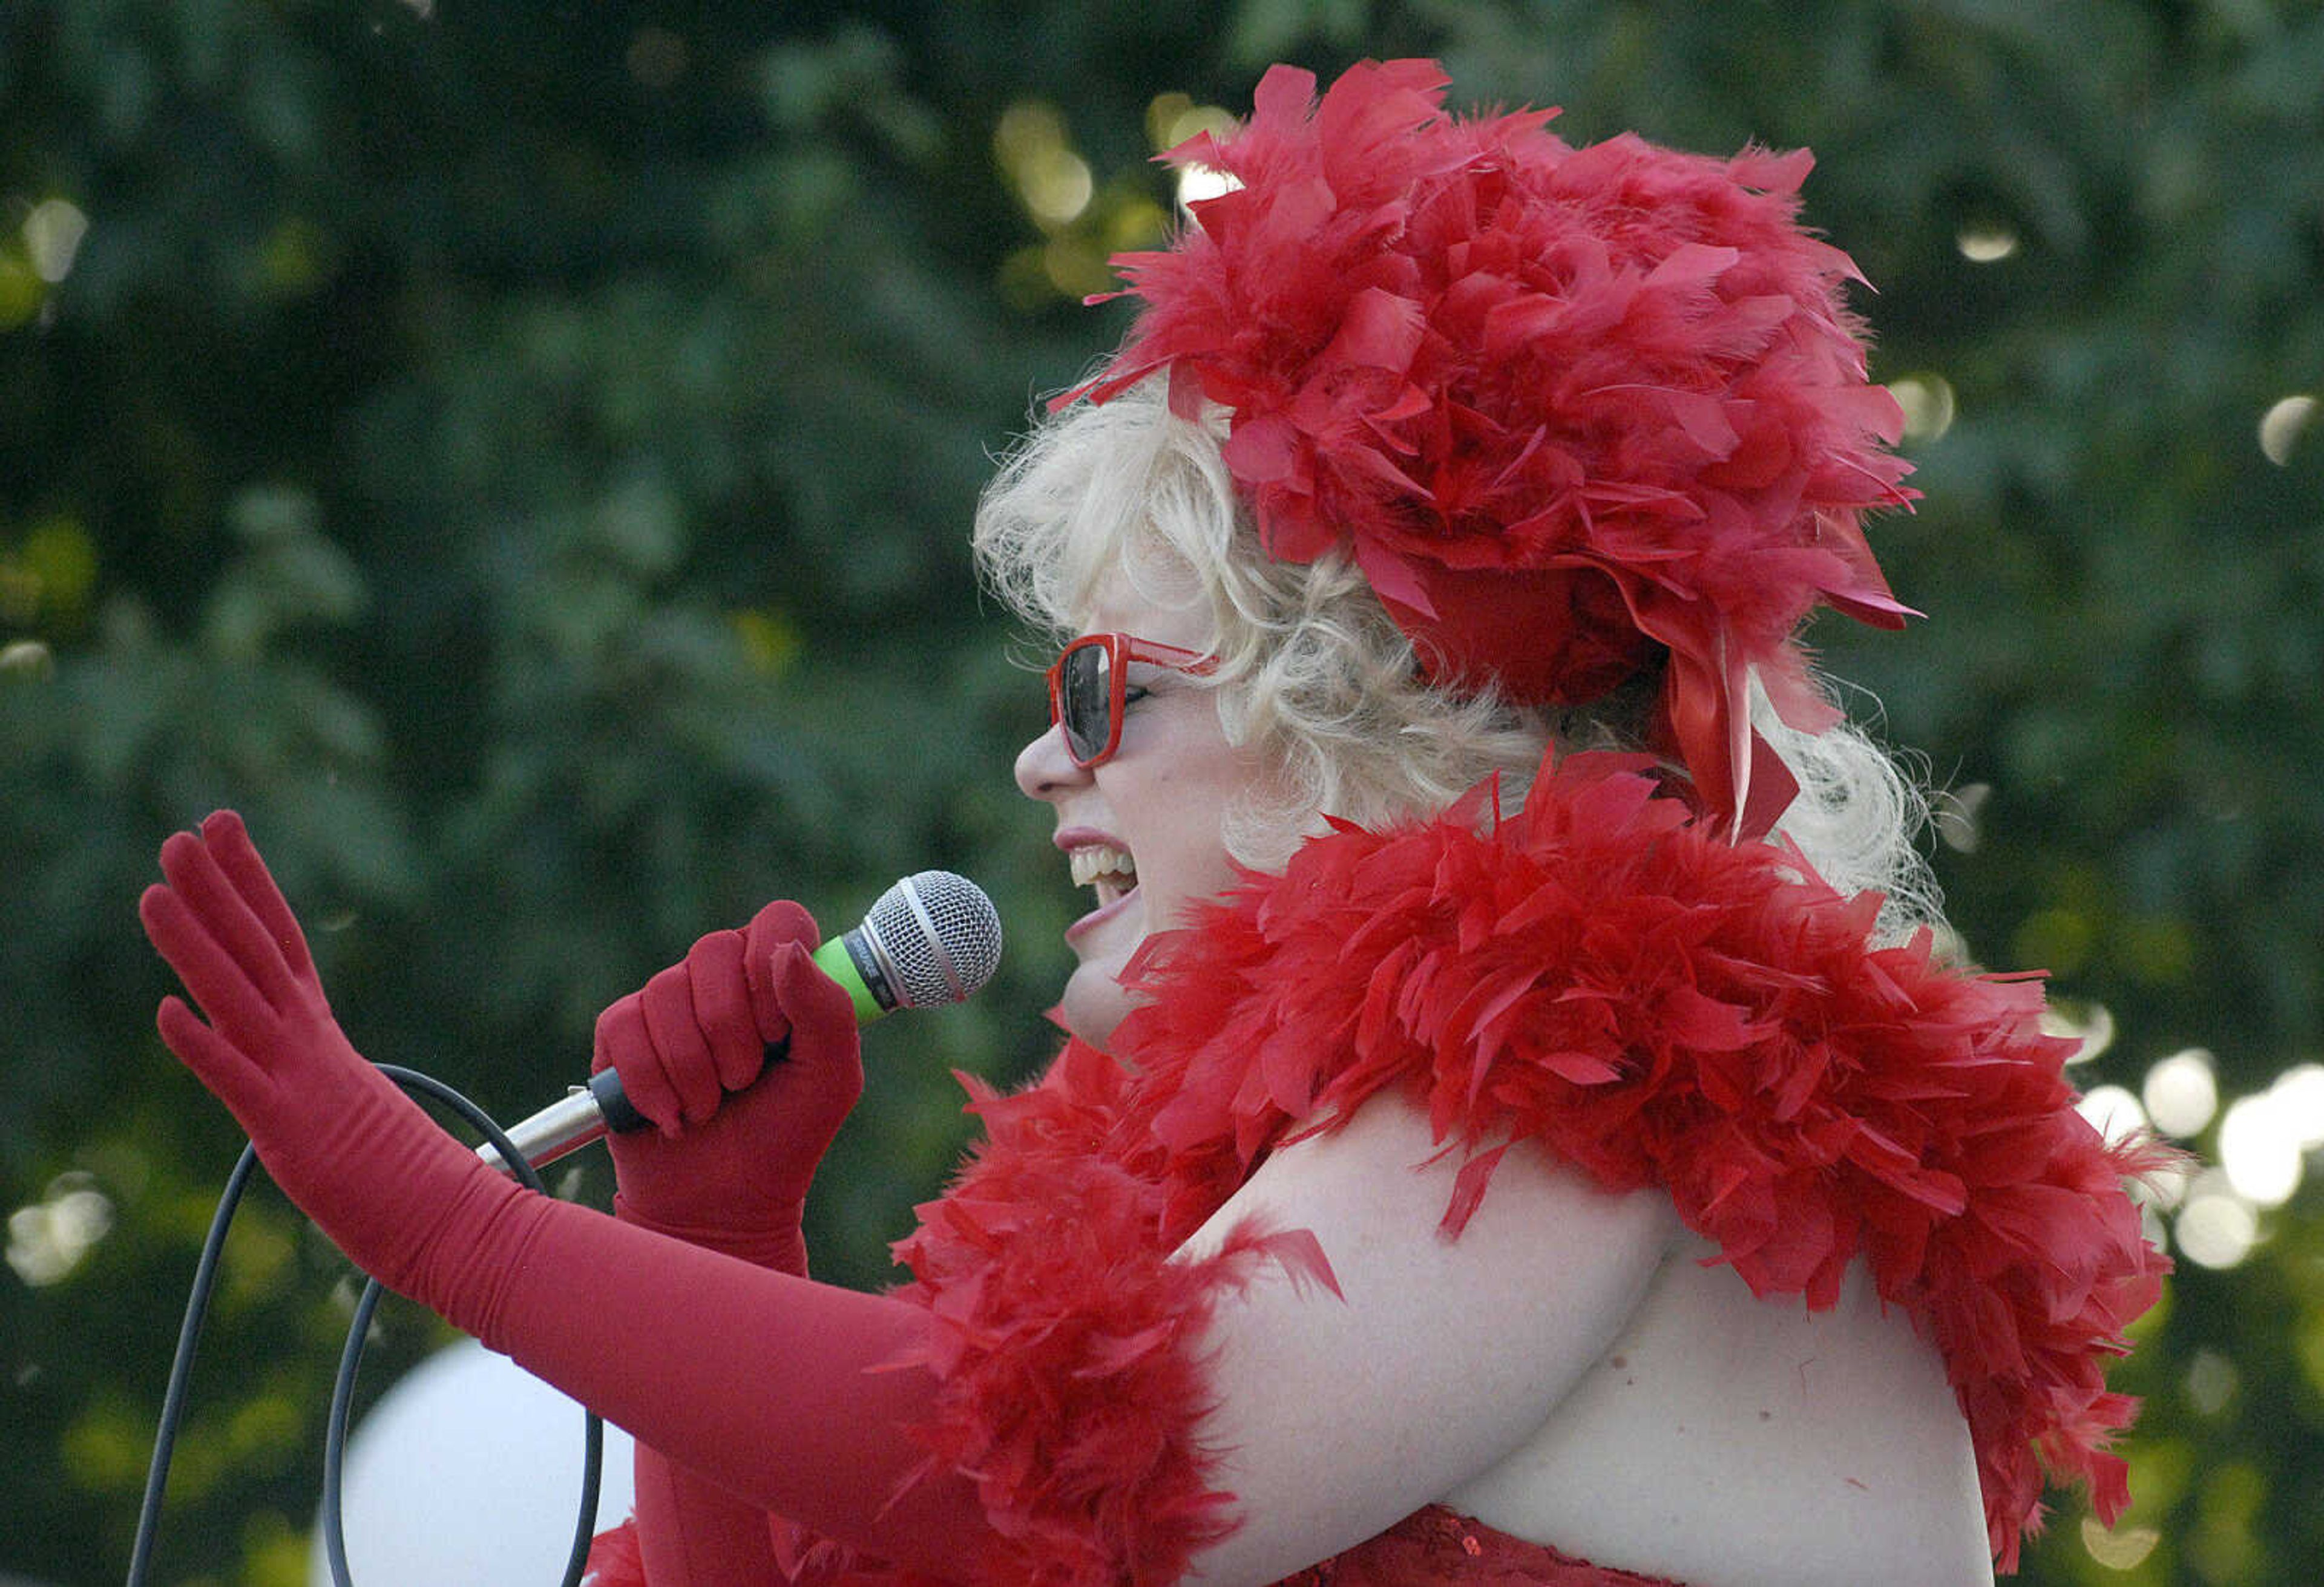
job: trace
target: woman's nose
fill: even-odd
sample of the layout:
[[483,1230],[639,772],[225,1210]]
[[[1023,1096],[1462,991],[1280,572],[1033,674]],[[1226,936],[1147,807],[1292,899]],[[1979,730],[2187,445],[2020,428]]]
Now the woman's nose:
[[1065,747],[1061,727],[1053,723],[1047,730],[1028,743],[1017,757],[1014,769],[1017,784],[1027,796],[1038,800],[1052,799],[1060,792],[1087,782],[1089,772],[1074,763]]

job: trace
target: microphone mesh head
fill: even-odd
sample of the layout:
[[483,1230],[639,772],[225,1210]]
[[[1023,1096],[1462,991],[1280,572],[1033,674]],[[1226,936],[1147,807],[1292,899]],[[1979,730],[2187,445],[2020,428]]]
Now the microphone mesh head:
[[982,988],[996,969],[1003,942],[996,909],[983,891],[970,880],[950,872],[931,869],[899,880],[874,902],[862,929],[883,951],[899,1007],[927,1007],[962,1001]]

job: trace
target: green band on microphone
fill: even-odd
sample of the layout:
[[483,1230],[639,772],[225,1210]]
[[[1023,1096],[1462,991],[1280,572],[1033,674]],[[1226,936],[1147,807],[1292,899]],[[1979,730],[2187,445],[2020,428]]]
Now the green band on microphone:
[[885,978],[867,950],[858,943],[859,933],[850,931],[825,942],[811,955],[816,964],[830,978],[849,993],[859,1024],[874,1021],[893,1008],[893,997],[882,998],[878,992],[886,986]]

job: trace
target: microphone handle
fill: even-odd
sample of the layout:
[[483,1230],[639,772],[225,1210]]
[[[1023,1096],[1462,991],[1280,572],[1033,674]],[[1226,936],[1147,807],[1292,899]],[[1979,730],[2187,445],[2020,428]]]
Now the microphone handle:
[[[566,1097],[521,1122],[508,1131],[511,1141],[526,1162],[539,1169],[598,1141],[610,1133],[626,1133],[648,1127],[650,1122],[628,1102],[616,1070],[609,1068],[593,1076],[587,1085],[570,1087]],[[505,1173],[513,1173],[490,1142],[478,1146],[477,1154],[494,1169]]]

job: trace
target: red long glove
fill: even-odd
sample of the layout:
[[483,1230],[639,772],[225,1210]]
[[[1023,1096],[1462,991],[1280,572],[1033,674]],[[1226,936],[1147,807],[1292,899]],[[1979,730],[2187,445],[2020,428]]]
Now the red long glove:
[[[360,1266],[741,1499],[943,1579],[956,1574],[990,1529],[967,1480],[943,1472],[896,1495],[920,1456],[906,1428],[931,1418],[936,1382],[922,1370],[872,1371],[928,1340],[927,1315],[903,1303],[810,1283],[523,1190],[456,1142],[352,1048],[330,1012],[301,931],[236,816],[223,812],[162,847],[164,885],[148,889],[140,909],[149,936],[208,1014],[208,1024],[175,995],[162,1002],[158,1024],[170,1049],[235,1113],[277,1182]],[[721,1561],[711,1556],[677,1580],[718,1581]]]
[[857,1027],[851,999],[808,957],[820,934],[805,909],[786,900],[767,905],[743,930],[714,932],[696,940],[685,959],[604,1010],[596,1023],[593,1072],[614,1068],[630,1104],[658,1127],[610,1137],[618,1185],[616,1213],[626,1219],[771,1268],[803,1275],[807,1269],[800,1218],[816,1168],[863,1088]]

